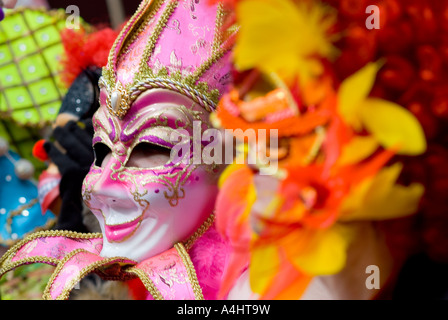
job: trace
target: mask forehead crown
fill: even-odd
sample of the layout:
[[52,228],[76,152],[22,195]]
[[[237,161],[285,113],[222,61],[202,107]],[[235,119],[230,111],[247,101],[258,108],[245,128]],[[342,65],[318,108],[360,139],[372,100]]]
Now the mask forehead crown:
[[226,15],[221,4],[210,5],[205,1],[173,0],[144,0],[134,15],[123,29],[111,50],[107,66],[103,70],[103,76],[99,84],[106,89],[107,95],[106,104],[110,114],[121,119],[125,116],[135,100],[145,91],[156,88],[163,88],[177,92],[190,98],[208,111],[213,111],[221,96],[227,92],[231,79],[231,64],[230,53],[236,28],[224,32],[222,26]]

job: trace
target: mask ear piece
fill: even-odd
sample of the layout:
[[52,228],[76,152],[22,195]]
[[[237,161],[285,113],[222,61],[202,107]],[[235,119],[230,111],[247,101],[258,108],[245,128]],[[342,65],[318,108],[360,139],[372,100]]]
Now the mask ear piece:
[[112,152],[111,151],[110,148],[103,143],[96,143],[93,147],[95,159],[95,166],[100,167],[101,167],[104,160],[107,155]]

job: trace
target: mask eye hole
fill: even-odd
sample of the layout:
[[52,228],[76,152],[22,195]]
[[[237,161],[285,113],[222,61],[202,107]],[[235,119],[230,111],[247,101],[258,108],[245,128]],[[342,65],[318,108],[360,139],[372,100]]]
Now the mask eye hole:
[[152,168],[164,165],[169,161],[170,157],[170,149],[149,143],[142,142],[135,146],[127,163],[125,167],[148,168]]
[[97,143],[93,146],[95,158],[95,166],[101,167],[106,156],[111,153],[111,151],[109,147],[102,143]]

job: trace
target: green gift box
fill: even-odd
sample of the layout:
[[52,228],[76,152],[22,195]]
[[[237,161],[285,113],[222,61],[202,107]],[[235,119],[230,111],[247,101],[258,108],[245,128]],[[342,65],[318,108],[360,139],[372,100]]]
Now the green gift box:
[[42,128],[49,125],[55,120],[64,96],[67,90],[60,79],[61,69],[59,62],[63,54],[63,46],[61,40],[60,31],[65,28],[65,23],[67,16],[64,10],[57,10],[47,11],[38,9],[20,8],[8,12],[0,25],[0,118],[10,120],[22,127]]

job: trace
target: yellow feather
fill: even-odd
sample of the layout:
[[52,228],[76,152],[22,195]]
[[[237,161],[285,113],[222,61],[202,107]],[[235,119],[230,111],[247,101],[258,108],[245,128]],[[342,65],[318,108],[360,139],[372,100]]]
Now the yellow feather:
[[390,167],[385,168],[378,173],[375,177],[368,179],[356,187],[346,199],[343,204],[341,210],[340,221],[367,220],[381,220],[397,218],[409,215],[415,213],[424,191],[424,187],[416,183],[407,187],[394,184],[395,183],[402,169],[402,165],[398,163]]
[[368,64],[345,80],[344,80],[339,89],[338,96],[338,108],[339,112],[347,124],[351,125],[356,130],[360,130],[362,126],[359,117],[359,109],[362,102],[367,98],[371,91],[375,81],[378,70],[381,66],[379,62],[373,63],[368,63]]
[[406,109],[392,102],[380,99],[372,98],[364,101],[360,106],[360,117],[362,122],[366,128],[379,142],[384,148],[394,148],[398,147],[397,154],[418,155],[426,152],[426,138],[422,126],[413,114]]
[[335,54],[335,50],[327,33],[328,29],[335,21],[335,16],[329,14],[328,8],[318,4],[308,4],[302,3],[296,4],[290,0],[246,0],[239,4],[237,10],[237,16],[241,26],[235,50],[235,62],[238,68],[242,70],[257,68],[264,72],[269,73],[273,72],[277,73],[287,80],[291,79],[296,76],[304,83],[308,81],[313,77],[320,75],[322,71],[322,67],[319,61],[311,56],[329,57]]

